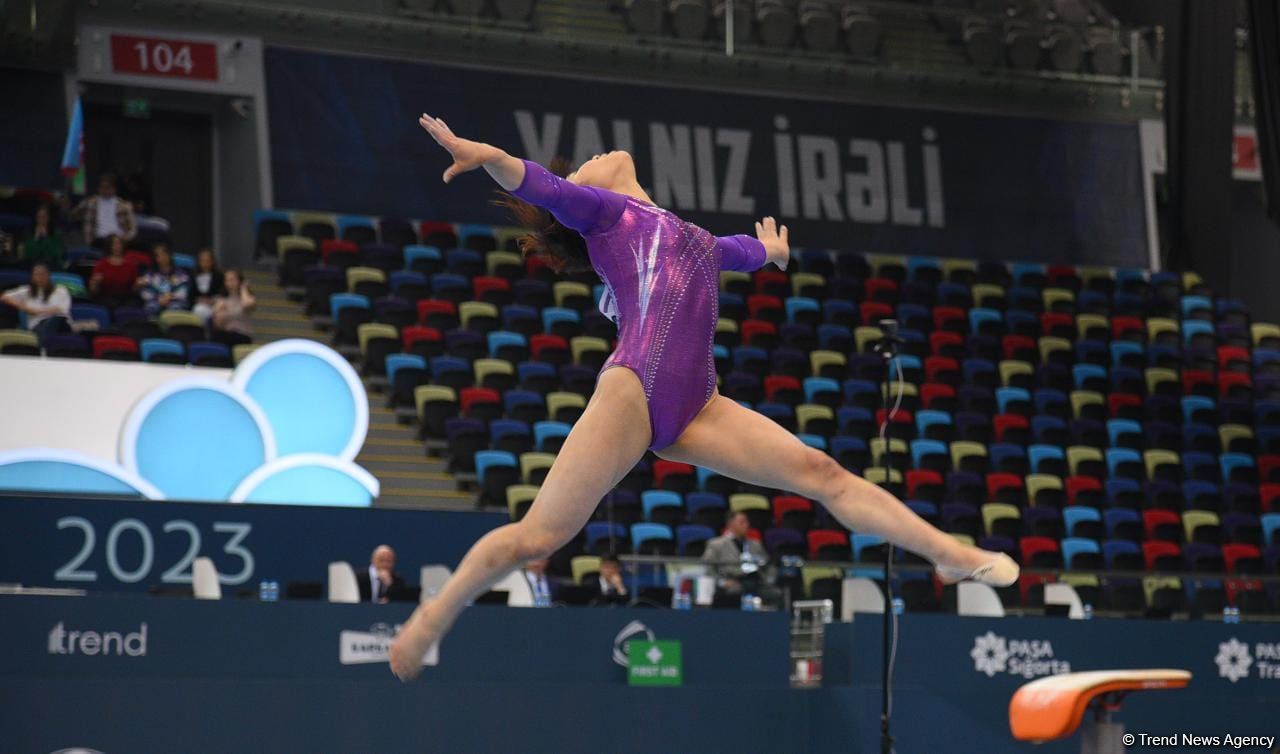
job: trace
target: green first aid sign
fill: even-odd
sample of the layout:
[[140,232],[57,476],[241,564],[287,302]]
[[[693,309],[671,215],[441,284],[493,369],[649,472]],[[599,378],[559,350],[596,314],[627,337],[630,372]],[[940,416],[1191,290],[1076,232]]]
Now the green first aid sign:
[[668,640],[650,641],[639,639],[627,642],[629,663],[628,674],[629,686],[681,686],[683,682],[682,653],[680,640]]

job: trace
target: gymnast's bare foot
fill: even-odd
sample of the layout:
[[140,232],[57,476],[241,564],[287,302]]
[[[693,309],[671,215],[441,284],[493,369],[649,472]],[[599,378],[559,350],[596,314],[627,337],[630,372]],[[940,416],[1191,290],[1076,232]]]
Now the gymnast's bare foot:
[[389,661],[392,672],[403,682],[414,680],[423,670],[423,659],[427,652],[443,635],[443,630],[435,626],[430,615],[430,603],[424,603],[418,607],[408,621],[404,624],[392,643],[389,653]]
[[938,564],[935,569],[942,583],[951,584],[965,580],[970,580],[996,587],[1010,586],[1018,579],[1020,569],[1016,562],[1005,553],[994,553],[976,548],[972,548],[970,562],[958,567]]

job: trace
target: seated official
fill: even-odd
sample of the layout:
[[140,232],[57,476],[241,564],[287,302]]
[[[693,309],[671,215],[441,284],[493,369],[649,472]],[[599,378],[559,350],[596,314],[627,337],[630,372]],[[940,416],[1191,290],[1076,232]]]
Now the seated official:
[[414,601],[414,590],[408,587],[402,577],[395,572],[396,553],[390,546],[380,545],[373,551],[368,569],[356,572],[356,579],[361,601],[379,603]]
[[600,570],[596,578],[587,580],[584,586],[592,591],[592,603],[597,604],[626,604],[629,600],[629,594],[622,575],[622,568],[619,559],[611,554],[601,558]]

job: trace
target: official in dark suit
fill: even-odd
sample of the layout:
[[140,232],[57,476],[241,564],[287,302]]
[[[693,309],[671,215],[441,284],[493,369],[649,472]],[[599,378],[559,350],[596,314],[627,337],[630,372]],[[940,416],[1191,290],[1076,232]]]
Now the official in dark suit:
[[408,587],[402,577],[395,572],[396,554],[392,548],[386,545],[380,545],[372,552],[369,568],[355,573],[361,601],[366,602],[383,603],[414,600],[413,590]]
[[592,594],[592,603],[600,605],[613,604],[626,604],[629,599],[629,593],[622,577],[621,563],[616,556],[608,555],[602,558],[599,572],[596,578],[587,580],[583,586],[590,590]]

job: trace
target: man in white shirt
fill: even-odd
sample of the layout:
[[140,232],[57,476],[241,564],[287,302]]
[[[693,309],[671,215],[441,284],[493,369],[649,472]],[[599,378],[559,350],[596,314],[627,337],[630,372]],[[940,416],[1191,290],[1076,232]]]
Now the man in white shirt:
[[136,234],[136,220],[130,203],[119,198],[116,193],[116,181],[114,175],[106,173],[100,177],[97,194],[87,198],[75,209],[73,214],[82,220],[84,241],[101,248],[110,237],[119,236],[126,241],[132,240]]
[[550,607],[558,594],[558,584],[548,578],[546,571],[548,563],[547,558],[528,562],[525,566],[523,572],[533,594],[533,603],[535,607]]

